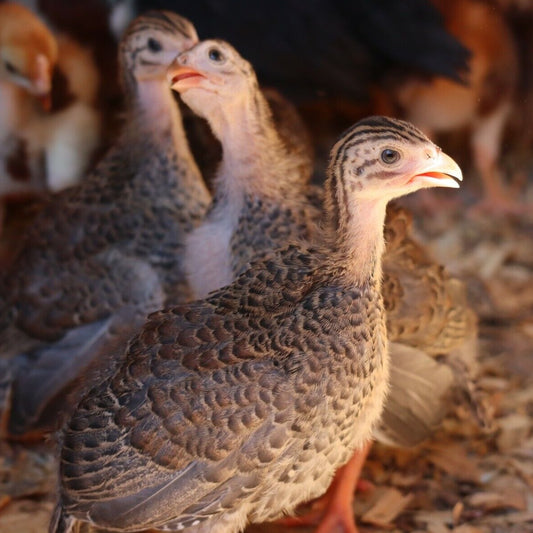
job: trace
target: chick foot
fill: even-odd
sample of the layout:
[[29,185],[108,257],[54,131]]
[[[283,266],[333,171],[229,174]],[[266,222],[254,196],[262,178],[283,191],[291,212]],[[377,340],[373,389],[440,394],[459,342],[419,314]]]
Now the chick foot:
[[320,498],[313,502],[310,512],[301,516],[289,517],[277,521],[277,523],[289,527],[309,526],[318,524],[315,533],[358,533],[353,512],[352,503],[355,491],[358,484],[362,469],[371,447],[371,442],[368,442],[362,449],[355,451],[348,463],[338,470],[327,492]]

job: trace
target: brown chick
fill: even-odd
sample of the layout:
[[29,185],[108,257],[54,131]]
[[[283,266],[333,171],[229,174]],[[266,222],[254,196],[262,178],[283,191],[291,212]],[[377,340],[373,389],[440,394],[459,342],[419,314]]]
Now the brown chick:
[[388,210],[385,231],[387,246],[384,258],[384,291],[389,337],[394,341],[400,341],[420,349],[431,355],[445,354],[463,343],[465,338],[476,332],[476,320],[475,313],[469,309],[463,284],[456,278],[452,278],[443,266],[438,264],[431,258],[426,249],[412,237],[412,214],[405,209],[396,205],[391,205]]
[[427,252],[412,236],[412,215],[403,208],[392,205],[388,209],[385,230],[387,245],[383,263],[384,274],[383,292],[387,318],[387,328],[393,356],[393,366],[391,391],[380,427],[378,439],[396,446],[414,446],[429,437],[445,414],[451,390],[455,390],[470,406],[479,424],[485,428],[491,423],[476,390],[475,381],[477,374],[477,316],[468,303],[464,284],[449,274],[444,267],[436,263]]
[[[300,149],[287,143],[276,130],[251,66],[229,44],[219,41],[206,41],[179,56],[169,70],[169,80],[191,109],[205,117],[222,143],[223,157],[215,183],[215,201],[203,224],[188,237],[187,258],[192,286],[200,297],[229,282],[246,267],[248,261],[256,259],[267,251],[283,247],[286,242],[313,239],[314,226],[308,222],[320,219],[321,200],[317,188],[308,188],[310,168],[300,162],[305,156]],[[448,305],[457,305],[458,313],[462,312],[461,305],[466,305],[464,298],[452,304],[444,281],[446,274],[411,240],[406,219],[392,214],[402,211],[392,210],[387,222],[387,248],[384,258],[384,293],[391,309],[405,306],[409,311],[408,317],[397,315],[403,322],[396,327],[392,352],[393,384],[398,389],[399,401],[387,401],[391,414],[391,426],[379,434],[387,435],[386,441],[398,445],[411,445],[429,436],[445,412],[443,398],[452,384],[453,375],[446,365],[441,365],[423,351],[426,345],[446,344],[441,338],[446,330]],[[400,345],[406,322],[413,331],[412,338],[405,338],[415,346]],[[428,285],[424,277],[428,264],[438,275],[429,279],[437,283],[437,288]],[[408,383],[417,404],[404,402],[402,391]],[[413,290],[412,300],[410,291],[418,282],[425,288]],[[416,348],[416,336],[427,339]],[[462,342],[461,331],[457,331],[457,346]],[[433,293],[436,289],[441,300],[434,302]],[[321,531],[328,531],[328,524],[321,524]],[[427,313],[436,315],[432,319],[421,316]],[[351,503],[351,493],[343,501]],[[417,364],[408,365],[416,359]]]
[[467,127],[471,130],[470,139],[473,162],[483,182],[483,198],[478,208],[502,212],[522,209],[504,185],[499,164],[503,132],[511,111],[513,97],[518,83],[518,56],[513,37],[503,16],[497,8],[482,0],[433,0],[444,16],[448,31],[471,50],[470,70],[465,76],[465,85],[440,77],[429,80],[409,79],[393,89],[393,100],[399,104],[402,116],[416,124],[431,137],[439,133]]
[[[388,353],[384,311],[380,292],[381,258],[384,249],[383,226],[388,200],[429,186],[458,187],[460,167],[409,123],[372,116],[346,131],[332,149],[326,196],[328,224],[314,246],[292,244],[252,264],[234,282],[201,300],[153,313],[132,341],[110,377],[85,395],[65,428],[62,439],[59,500],[49,532],[68,533],[80,520],[126,533],[148,528],[206,533],[238,533],[248,523],[274,519],[326,489],[336,468],[370,437],[385,398],[388,379]],[[231,69],[232,50],[211,41],[199,44],[192,50],[217,71]],[[175,81],[190,91],[222,92],[219,78],[189,71],[177,72]],[[225,184],[236,195],[245,194],[246,186],[237,175],[234,182]]]
[[50,93],[52,72],[58,57],[58,49],[57,44],[50,30],[30,11],[19,4],[4,1],[0,6],[0,35],[1,57],[0,71],[2,75],[2,81],[10,80],[34,95],[46,98]]
[[91,50],[83,46],[73,38],[65,34],[58,34],[56,38],[59,52],[57,64],[52,78],[51,107],[48,113],[38,112],[21,133],[28,143],[29,149],[42,160],[44,151],[44,174],[47,188],[54,192],[73,185],[81,180],[92,161],[93,156],[100,143],[101,132],[100,127],[101,119],[97,106],[97,99],[100,86],[100,76]]
[[59,413],[66,409],[65,395],[78,377],[83,384],[90,380],[90,369],[101,353],[113,354],[112,346],[123,346],[135,327],[143,323],[146,314],[163,306],[165,302],[175,303],[189,298],[190,293],[183,267],[185,235],[201,221],[210,198],[189,149],[180,114],[165,78],[167,66],[178,53],[189,48],[197,41],[196,31],[190,22],[172,13],[149,12],[134,21],[120,44],[119,61],[127,112],[121,134],[94,170],[80,183],[51,197],[25,234],[21,252],[0,279],[0,358],[12,360],[14,378],[9,430],[12,435],[23,435],[32,430],[55,429]]

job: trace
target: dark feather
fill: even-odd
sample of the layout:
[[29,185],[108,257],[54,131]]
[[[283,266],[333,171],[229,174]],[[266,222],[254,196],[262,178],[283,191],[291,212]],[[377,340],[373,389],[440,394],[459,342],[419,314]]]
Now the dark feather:
[[392,68],[407,69],[428,75],[441,75],[458,80],[467,67],[469,52],[445,30],[441,15],[428,0],[382,0],[375,2],[360,0],[309,0],[305,2],[297,0],[274,0],[244,3],[236,0],[199,0],[177,4],[171,0],[137,0],[134,4],[138,13],[150,8],[160,8],[176,10],[193,21],[201,38],[220,38],[230,41],[254,65],[261,83],[275,86],[293,97],[308,98],[323,94],[330,96],[366,100],[369,86]]

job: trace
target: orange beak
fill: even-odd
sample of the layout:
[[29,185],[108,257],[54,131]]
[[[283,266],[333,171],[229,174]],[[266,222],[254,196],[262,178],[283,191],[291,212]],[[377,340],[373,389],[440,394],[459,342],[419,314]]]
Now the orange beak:
[[35,94],[44,111],[49,111],[52,103],[51,95],[52,73],[52,68],[48,59],[44,55],[39,54],[36,59],[35,71],[32,82]]
[[409,183],[415,182],[423,184],[427,187],[442,187],[459,188],[459,181],[463,180],[461,169],[453,159],[441,150],[438,155],[434,160],[430,161],[422,168],[420,168],[416,175],[409,180]]
[[196,70],[189,67],[180,66],[174,63],[169,66],[167,73],[167,79],[172,89],[179,91],[192,87],[197,86],[199,81],[207,77]]

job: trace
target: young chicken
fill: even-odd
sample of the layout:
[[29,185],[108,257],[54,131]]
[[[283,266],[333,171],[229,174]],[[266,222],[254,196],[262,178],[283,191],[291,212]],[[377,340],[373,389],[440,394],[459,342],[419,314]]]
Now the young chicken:
[[470,72],[465,76],[465,84],[460,84],[445,78],[439,77],[429,80],[409,79],[393,91],[402,110],[401,114],[421,128],[430,136],[468,126],[471,130],[470,139],[473,162],[483,182],[483,199],[478,208],[499,212],[523,210],[504,185],[499,167],[503,132],[510,114],[518,80],[518,58],[513,36],[503,16],[496,7],[482,0],[433,0],[443,14],[448,31],[471,50]]
[[187,274],[196,297],[204,297],[209,292],[231,282],[259,254],[278,248],[295,239],[310,239],[314,228],[313,211],[309,209],[306,195],[310,170],[307,154],[296,145],[290,146],[284,142],[273,125],[270,107],[259,89],[253,69],[229,44],[221,41],[204,41],[188,52],[180,55],[169,72],[168,77],[174,89],[180,92],[182,99],[195,112],[206,119],[222,145],[223,155],[215,180],[215,196],[212,207],[202,225],[193,231],[187,239]]
[[38,185],[38,179],[32,182],[25,156],[25,143],[18,140],[15,135],[31,118],[34,112],[34,105],[38,103],[46,108],[50,106],[50,94],[52,86],[52,73],[57,61],[58,51],[57,42],[46,26],[27,9],[17,4],[6,2],[0,4],[0,156],[1,160],[0,175],[0,198],[9,193],[27,192]]
[[[382,0],[370,3],[366,0],[314,0],[308,3],[297,0],[275,0],[245,3],[235,0],[198,0],[180,4],[183,15],[195,21],[200,34],[220,37],[234,44],[237,49],[246,50],[247,56],[255,67],[262,82],[275,87],[292,98],[300,101],[328,97],[360,102],[368,99],[369,86],[385,72],[395,68],[422,73],[429,76],[438,75],[459,79],[458,73],[467,65],[468,51],[447,32],[437,10],[428,0]],[[176,0],[106,0],[112,8],[111,23],[119,35],[124,22],[134,13],[153,7],[173,9]]]
[[57,191],[78,181],[86,170],[99,140],[99,115],[94,107],[99,83],[99,75],[90,52],[65,35],[55,36],[33,12],[18,4],[6,2],[0,5],[0,200],[23,193],[42,192],[46,189]]
[[90,52],[65,35],[54,36],[35,14],[19,4],[5,2],[0,5],[0,204],[24,196],[43,193],[46,189],[56,191],[73,184],[79,180],[87,169],[100,139],[100,118],[95,106],[99,80],[99,75]]
[[[310,166],[301,164],[309,156],[295,145],[289,145],[277,132],[251,66],[229,45],[221,41],[205,41],[179,56],[169,69],[169,80],[191,109],[207,119],[222,144],[223,157],[215,183],[215,201],[205,221],[188,237],[187,258],[189,277],[198,297],[228,283],[247,267],[248,262],[291,241],[312,240],[317,230],[313,222],[321,218],[321,200],[315,188],[309,188]],[[431,355],[447,353],[463,343],[466,336],[475,333],[475,327],[466,332],[465,319],[470,312],[461,291],[449,290],[453,282],[439,265],[434,264],[411,239],[403,210],[390,210],[387,225],[387,250],[384,257],[384,299],[389,312],[388,327],[392,341],[393,390],[397,392],[385,406],[387,422],[380,430],[380,438],[396,445],[411,445],[428,437],[444,414],[443,400],[452,385],[453,375],[447,365],[437,363]],[[410,402],[405,401],[403,388],[410,387]],[[351,502],[351,493],[344,499]],[[323,532],[330,526],[323,524]]]
[[191,23],[175,14],[163,12],[149,12],[134,21],[120,44],[119,63],[127,107],[124,127],[119,138],[93,172],[80,184],[56,195],[39,214],[25,237],[23,250],[0,281],[0,357],[13,358],[15,379],[9,429],[12,434],[22,434],[33,428],[47,427],[58,418],[52,402],[60,398],[65,409],[64,392],[81,373],[88,381],[87,370],[103,354],[111,354],[115,348],[120,350],[132,331],[142,323],[147,313],[164,305],[188,299],[190,294],[183,267],[184,237],[203,217],[210,198],[189,149],[179,111],[165,78],[167,66],[175,56],[195,43],[198,37]]
[[100,76],[91,51],[64,33],[56,36],[58,45],[58,61],[52,78],[51,107],[47,114],[38,109],[19,134],[27,143],[29,153],[35,156],[44,167],[39,169],[45,179],[48,190],[55,192],[73,185],[81,180],[89,167],[94,153],[100,142],[100,116],[96,107],[100,80]]
[[[237,533],[248,523],[272,520],[326,489],[336,468],[347,461],[351,453],[369,439],[380,414],[387,388],[388,362],[385,316],[380,293],[381,257],[384,248],[383,225],[388,200],[429,186],[457,187],[461,174],[458,166],[409,123],[374,116],[358,123],[345,133],[332,149],[326,197],[330,225],[314,247],[293,245],[254,263],[230,285],[201,300],[153,313],[118,362],[113,375],[90,391],[78,405],[62,436],[59,502],[49,531],[57,533],[72,531],[77,520],[120,531],[135,531],[150,528],[218,533]],[[220,83],[191,70],[181,72],[175,82],[198,92],[220,90]],[[224,61],[209,45],[201,48],[212,61]]]

